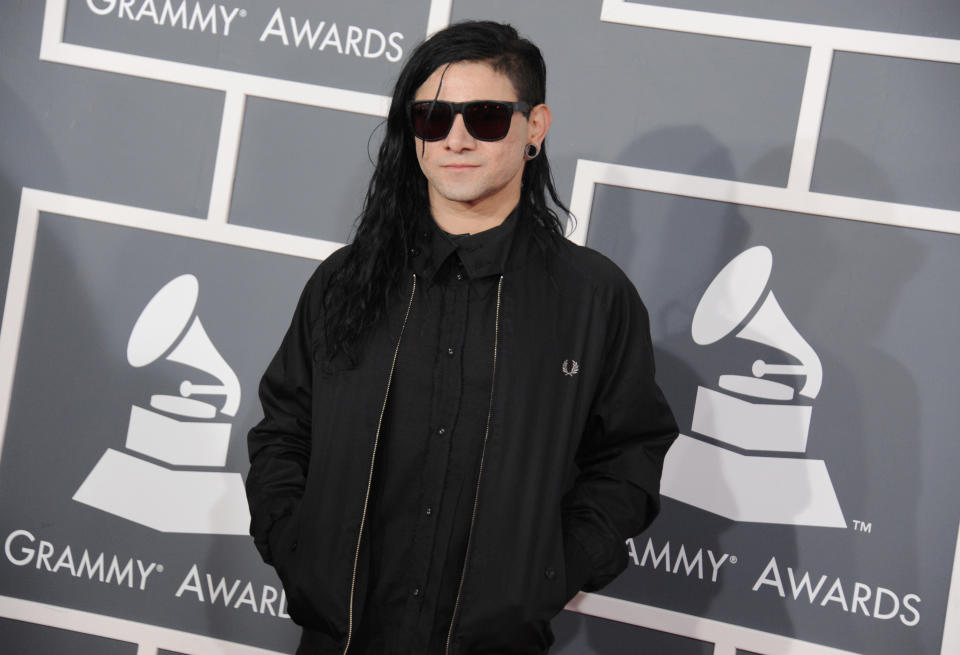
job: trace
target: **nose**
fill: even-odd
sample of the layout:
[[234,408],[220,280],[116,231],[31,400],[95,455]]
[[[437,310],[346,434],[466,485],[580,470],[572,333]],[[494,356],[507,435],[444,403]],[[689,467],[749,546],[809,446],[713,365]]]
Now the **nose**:
[[462,114],[458,114],[454,116],[454,121],[448,134],[445,140],[446,148],[458,152],[464,150],[473,149],[476,145],[476,140],[470,135],[465,126]]

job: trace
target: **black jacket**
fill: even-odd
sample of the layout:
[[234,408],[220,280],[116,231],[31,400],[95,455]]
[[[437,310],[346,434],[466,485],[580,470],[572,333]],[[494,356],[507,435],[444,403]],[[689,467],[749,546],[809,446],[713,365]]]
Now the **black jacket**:
[[[659,510],[659,483],[664,455],[678,432],[675,421],[656,383],[647,312],[630,280],[605,256],[558,238],[533,239],[530,225],[519,225],[502,281],[498,345],[490,424],[460,600],[448,653],[471,654],[544,653],[552,641],[548,621],[580,590],[597,590],[618,575],[627,565],[625,540],[648,526]],[[250,531],[265,561],[274,565],[286,589],[290,616],[303,627],[312,653],[342,652],[363,608],[363,541],[359,540],[373,468],[373,456],[394,356],[409,303],[417,300],[411,271],[386,319],[366,340],[361,360],[354,368],[322,366],[321,295],[327,278],[343,260],[344,248],[324,261],[306,284],[289,329],[261,382],[260,395],[265,417],[249,434],[251,466],[246,484],[252,519]]]

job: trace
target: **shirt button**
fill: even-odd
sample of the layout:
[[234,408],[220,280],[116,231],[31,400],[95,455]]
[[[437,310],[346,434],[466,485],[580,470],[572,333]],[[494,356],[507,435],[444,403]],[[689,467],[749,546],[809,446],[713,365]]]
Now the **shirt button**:
[[448,347],[447,352],[448,356],[453,356],[455,351],[453,347]]
[[441,436],[445,434],[446,430],[445,431],[445,427],[439,427],[437,430],[437,434]]
[[418,586],[413,589],[412,594],[415,597],[419,597],[421,594],[421,588]]
[[457,273],[456,278],[458,280],[462,280],[463,278],[463,274],[461,273]]
[[432,507],[429,507],[429,506],[425,508],[425,514],[428,516],[432,515]]
[[551,567],[547,567],[544,571],[545,579],[551,580],[555,579],[556,575],[556,570]]

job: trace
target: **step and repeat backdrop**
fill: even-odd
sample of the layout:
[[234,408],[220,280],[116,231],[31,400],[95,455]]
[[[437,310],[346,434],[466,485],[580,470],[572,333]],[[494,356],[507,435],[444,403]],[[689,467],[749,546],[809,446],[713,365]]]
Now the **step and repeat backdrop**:
[[663,472],[663,514],[650,530],[627,541],[629,569],[600,593],[579,595],[554,622],[556,654],[868,655],[960,654],[960,402],[960,301],[960,8],[954,0],[852,0],[837,4],[742,0],[523,0],[223,0],[5,0],[0,7],[0,537],[0,641],[3,652],[154,655],[293,653],[299,632],[287,614],[284,591],[247,536],[245,434],[260,415],[255,389],[312,268],[348,239],[376,152],[394,78],[418,41],[453,21],[476,17],[508,21],[541,46],[548,63],[548,101],[556,118],[548,141],[558,185],[576,215],[569,237],[607,254],[627,272],[649,307],[660,380],[682,427]]

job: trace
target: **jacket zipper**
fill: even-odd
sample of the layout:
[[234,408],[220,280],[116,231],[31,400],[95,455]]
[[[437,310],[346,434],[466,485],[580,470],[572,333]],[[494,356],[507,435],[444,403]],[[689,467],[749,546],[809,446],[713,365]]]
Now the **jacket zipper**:
[[454,607],[446,640],[444,655],[449,655],[451,646],[454,627],[462,601],[462,594],[470,553],[473,531],[478,511],[479,494],[484,467],[485,452],[490,430],[494,397],[494,390],[499,340],[500,315],[503,281],[503,275],[501,275],[498,284],[495,317],[495,333],[490,394],[488,406],[488,413],[481,450],[481,455],[478,469],[472,513],[462,568]]
[[412,277],[412,286],[407,307],[398,337],[387,380],[386,389],[380,413],[371,456],[368,479],[355,552],[350,588],[348,612],[348,633],[342,655],[347,655],[352,640],[354,600],[358,565],[363,532],[367,515],[369,499],[372,485],[376,453],[378,446],[383,420],[398,356],[400,345],[412,305],[416,288],[416,276],[415,273]]

